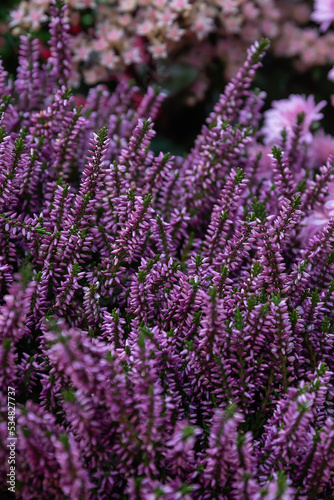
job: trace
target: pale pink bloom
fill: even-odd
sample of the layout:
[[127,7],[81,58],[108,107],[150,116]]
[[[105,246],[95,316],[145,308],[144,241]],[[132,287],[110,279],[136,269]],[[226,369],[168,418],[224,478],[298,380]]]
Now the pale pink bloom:
[[228,17],[224,20],[224,24],[226,29],[228,33],[239,33],[241,29],[241,27],[243,20],[241,16],[234,16],[232,17]]
[[319,35],[317,30],[312,28],[305,28],[302,32],[302,38],[304,42],[305,43],[309,43],[313,44],[316,43],[317,40]]
[[153,28],[154,26],[152,22],[148,20],[146,20],[142,23],[137,25],[136,32],[137,34],[142,36],[146,36],[153,31]]
[[302,223],[303,227],[300,233],[300,238],[303,244],[306,244],[310,238],[313,238],[316,233],[325,227],[328,223],[334,216],[334,186],[331,182],[330,188],[332,191],[326,199],[324,205],[320,207],[315,210],[307,217],[303,219]]
[[96,4],[94,0],[82,0],[79,2],[80,8],[86,9],[87,8],[92,8],[92,9],[96,7]]
[[320,24],[320,28],[322,31],[326,31],[334,20],[334,0],[315,0],[314,11],[311,15],[311,19],[316,22]]
[[171,9],[172,9],[177,12],[180,12],[189,10],[191,7],[191,6],[188,0],[172,0],[172,2],[170,4]]
[[224,2],[222,4],[222,9],[225,14],[234,14],[238,13],[239,6],[235,0],[224,0]]
[[291,45],[289,52],[289,55],[294,56],[298,54],[303,51],[305,47],[305,43],[302,38],[297,38],[290,41]]
[[37,6],[43,7],[45,9],[43,10],[48,10],[48,9],[50,5],[50,0],[34,0],[34,4]]
[[101,63],[110,70],[114,70],[117,65],[119,61],[119,57],[116,55],[114,51],[110,50],[108,50],[108,51],[101,54]]
[[328,64],[329,60],[328,55],[329,55],[329,51],[332,52],[333,48],[329,46],[329,45],[326,39],[326,35],[317,39],[316,47],[316,51],[318,55],[317,64],[316,62],[317,65],[324,64]]
[[[96,31],[97,32],[99,37],[102,38],[107,38],[109,31],[115,27],[115,23],[112,21],[111,20],[112,24],[109,22],[111,21],[106,18],[104,18],[101,22],[97,24]],[[103,17],[105,17],[105,14],[103,14]]]
[[99,52],[104,50],[108,48],[109,45],[106,39],[104,38],[100,38],[98,39],[93,41],[93,46],[95,51]]
[[296,21],[301,25],[306,24],[309,22],[310,16],[311,11],[309,6],[305,4],[295,4],[293,10],[293,16]]
[[11,19],[9,23],[9,26],[12,27],[17,26],[23,24],[26,14],[24,5],[22,4],[20,4],[18,8],[12,11],[11,11],[10,15]]
[[267,36],[271,38],[276,38],[276,37],[279,33],[279,29],[276,23],[272,21],[268,20],[264,20],[261,25],[263,35]]
[[243,27],[242,32],[243,37],[245,41],[247,41],[251,43],[261,37],[259,30],[260,30],[260,27],[258,23],[249,23]]
[[145,11],[145,20],[149,20],[153,22],[157,21],[156,20],[157,11],[154,9],[150,8]]
[[167,38],[175,42],[178,42],[182,37],[185,31],[185,30],[180,28],[176,25],[172,25],[168,30],[166,34]]
[[94,0],[79,0],[81,1],[76,0],[67,1],[69,2],[67,3],[72,7],[78,9],[82,9],[95,8],[96,6],[96,4]]
[[159,9],[161,9],[165,10],[166,8],[167,3],[166,0],[155,0],[155,1],[151,3],[155,4],[153,5]]
[[94,65],[90,67],[90,68],[83,71],[85,82],[89,85],[93,85],[103,80],[106,80],[108,76],[105,68],[102,67],[98,65]]
[[41,24],[47,21],[48,19],[47,15],[44,12],[43,8],[33,8],[29,11],[29,15],[26,17],[26,21],[29,22],[30,27],[31,25],[32,30],[37,30],[40,28]]
[[112,43],[113,43],[117,42],[121,40],[124,34],[123,30],[116,28],[112,28],[108,31],[107,36],[107,40]]
[[302,35],[301,36],[302,30],[298,30],[298,28],[291,22],[286,21],[282,28],[281,36],[278,38],[276,46],[276,53],[280,55],[288,56],[295,55],[299,50],[296,46],[296,40],[299,45],[301,51],[304,47],[304,43],[305,42],[301,41]]
[[318,63],[321,64],[320,57],[320,55],[316,47],[309,46],[309,47],[304,48],[302,56],[303,56],[303,61],[307,66],[311,66]]
[[122,27],[126,27],[130,25],[132,21],[132,17],[128,14],[126,14],[118,16],[118,19],[119,23]]
[[136,7],[136,0],[120,0],[119,4],[119,10],[123,12],[129,12],[133,11]]
[[210,32],[214,31],[214,26],[213,19],[209,18],[204,15],[198,15],[194,21],[192,28],[194,32],[199,40],[203,40]]
[[160,28],[169,28],[175,20],[177,16],[178,15],[174,12],[166,9],[162,12],[160,12],[157,16],[157,26]]
[[307,143],[312,142],[312,134],[309,129],[312,123],[323,118],[323,114],[319,111],[326,105],[326,101],[322,101],[315,105],[314,95],[307,96],[291,94],[288,99],[284,99],[272,102],[272,109],[268,110],[264,113],[265,121],[262,131],[264,138],[266,144],[271,144],[280,143],[281,137],[281,132],[285,129],[289,136],[297,122],[297,115],[303,112],[305,113],[302,129],[302,139]]
[[87,46],[82,44],[75,48],[74,59],[74,60],[78,62],[81,61],[88,61],[89,58],[91,53],[91,49]]
[[165,58],[167,57],[167,47],[165,43],[157,43],[159,44],[150,45],[148,49],[154,59]]
[[243,7],[243,13],[246,18],[250,20],[256,20],[258,17],[260,13],[259,10],[254,4],[250,3],[247,2]]
[[123,52],[123,59],[126,65],[135,64],[139,64],[143,62],[142,54],[140,49],[137,47],[131,47],[131,48]]
[[334,137],[328,134],[327,134],[322,130],[315,134],[311,144],[309,145],[308,150],[308,155],[310,162],[311,168],[319,167],[325,164],[328,160],[329,156],[334,155]]

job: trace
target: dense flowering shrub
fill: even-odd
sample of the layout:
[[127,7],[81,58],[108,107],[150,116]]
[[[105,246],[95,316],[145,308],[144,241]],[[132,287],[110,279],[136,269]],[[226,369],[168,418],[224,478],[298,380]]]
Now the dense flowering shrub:
[[[266,142],[268,122],[261,128],[263,93],[250,88],[267,42],[255,43],[235,78],[228,84],[187,156],[155,155],[150,149],[154,121],[164,95],[150,88],[138,107],[134,105],[138,89],[121,84],[112,95],[102,86],[92,89],[83,108],[77,108],[66,85],[72,73],[65,33],[58,22],[51,27],[51,65],[39,67],[37,42],[22,36],[17,79],[9,82],[4,68],[0,68],[1,121],[0,136],[0,282],[1,292],[0,315],[0,482],[6,490],[7,458],[7,385],[17,390],[17,492],[24,499],[265,499],[330,498],[334,491],[333,338],[334,308],[334,221],[328,204],[333,203],[333,157],[323,159],[318,140],[325,141],[331,154],[333,139],[320,132],[313,137],[308,127],[319,118],[322,105],[303,97],[289,113],[290,123],[276,121],[278,143]],[[315,223],[318,212],[325,213],[320,224]]]
[[[187,98],[189,104],[204,96],[209,83],[207,72],[212,66],[212,61],[222,61],[226,80],[234,76],[243,59],[246,48],[254,41],[264,36],[272,39],[272,50],[276,57],[290,58],[299,70],[304,71],[312,67],[334,63],[334,34],[331,30],[323,34],[310,20],[321,23],[322,30],[330,25],[334,12],[332,2],[320,1],[315,3],[313,13],[308,1],[293,2],[282,0],[125,0],[109,2],[100,0],[66,0],[70,11],[67,21],[71,24],[72,40],[71,44],[77,75],[82,74],[88,85],[107,80],[111,75],[129,73],[137,78],[149,79],[168,86],[169,74],[183,75],[181,79],[193,84]],[[35,31],[44,26],[48,18],[54,16],[51,0],[23,0],[11,11],[10,25],[15,33],[21,33],[31,29]],[[87,28],[85,19],[89,19]]]

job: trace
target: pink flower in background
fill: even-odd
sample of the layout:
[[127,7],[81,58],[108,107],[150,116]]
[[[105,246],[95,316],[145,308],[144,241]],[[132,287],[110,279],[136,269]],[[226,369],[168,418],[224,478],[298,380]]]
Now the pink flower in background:
[[24,5],[20,4],[18,8],[12,11],[10,15],[11,19],[8,26],[13,27],[24,23],[24,21],[26,14]]
[[308,155],[310,162],[310,167],[313,168],[320,167],[326,163],[330,155],[334,155],[334,139],[332,135],[326,134],[322,129],[314,135],[312,142],[309,146],[308,151]]
[[118,18],[119,25],[123,27],[128,27],[130,24],[131,26],[132,18],[129,14],[122,14],[124,15],[119,15]]
[[137,34],[143,36],[145,36],[151,32],[153,28],[153,24],[150,20],[146,20],[140,24],[138,24],[137,29]]
[[111,70],[115,68],[119,60],[119,58],[114,51],[110,50],[107,51],[101,54],[101,61],[102,65]]
[[123,35],[123,31],[121,29],[113,28],[111,29],[109,29],[106,36],[108,41],[112,43],[115,43],[120,41]]
[[161,58],[166,58],[167,56],[167,48],[166,44],[162,43],[158,43],[153,45],[152,45],[148,48],[149,52],[153,55],[151,56],[156,59]]
[[180,40],[184,34],[185,32],[185,30],[180,28],[175,24],[170,27],[166,35],[168,39],[169,39],[176,42]]
[[177,18],[177,14],[174,12],[168,9],[156,14],[156,22],[158,27],[164,29],[169,29],[169,28]]
[[326,31],[334,20],[334,0],[315,0],[315,6],[314,4],[315,10],[311,15],[311,19],[316,22],[320,24],[320,28],[322,31]]
[[194,20],[194,26],[193,24],[194,32],[195,32],[198,39],[199,40],[203,40],[208,34],[214,30],[214,24],[213,19],[212,19],[208,17],[204,14],[199,14]]
[[[94,49],[96,52],[100,52],[108,48],[109,46],[108,41],[103,38],[99,38],[96,40],[94,40],[93,45]],[[78,52],[79,52],[81,48],[80,46]]]
[[119,2],[119,7],[118,7],[121,12],[129,12],[133,11],[136,7],[136,1],[134,0],[121,0],[120,4]]
[[84,77],[87,84],[91,85],[95,85],[97,82],[102,81],[107,79],[107,74],[106,69],[96,64],[89,68],[84,70]]
[[170,6],[174,11],[179,12],[185,11],[190,9],[191,7],[191,6],[188,0],[172,0],[172,3],[171,1]]
[[334,67],[329,71],[328,75],[328,79],[334,82]]
[[271,179],[273,174],[272,159],[271,150],[271,146],[264,145],[256,143],[249,147],[250,157],[254,162],[256,157],[260,152],[261,155],[255,175],[258,182],[263,179]]
[[243,12],[245,16],[249,19],[254,20],[259,16],[259,10],[255,5],[250,3],[246,3],[243,7]]
[[272,108],[264,113],[265,121],[262,131],[264,138],[266,144],[271,144],[280,143],[282,130],[286,128],[287,134],[291,133],[293,128],[297,122],[297,116],[304,111],[305,115],[303,125],[303,129],[302,133],[304,141],[308,143],[312,141],[312,135],[309,129],[312,123],[323,118],[323,114],[319,111],[327,104],[324,100],[315,105],[314,96],[310,95],[306,99],[305,95],[299,95],[291,94],[288,99],[284,99],[272,102]]
[[87,46],[83,45],[79,47],[78,48],[75,55],[74,60],[79,61],[88,61],[91,51]]
[[44,11],[42,7],[39,8],[35,8],[30,10],[29,14],[26,19],[26,20],[30,25],[32,30],[38,30],[43,22],[47,22],[48,18]]
[[224,0],[226,1],[222,2],[222,9],[225,14],[237,14],[238,12],[238,6],[236,1],[234,0]]
[[304,245],[319,231],[323,229],[334,216],[334,183],[332,182],[329,186],[329,194],[324,204],[319,207],[315,210],[307,217],[302,221],[303,228],[300,233],[300,239]]

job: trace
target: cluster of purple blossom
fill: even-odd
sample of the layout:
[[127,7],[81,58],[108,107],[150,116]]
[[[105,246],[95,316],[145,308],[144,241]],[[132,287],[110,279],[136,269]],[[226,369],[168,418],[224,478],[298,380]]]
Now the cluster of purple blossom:
[[[102,86],[90,90],[85,107],[75,108],[67,83],[72,71],[66,42],[68,26],[63,22],[61,1],[54,2],[57,22],[51,26],[51,60],[44,69],[39,66],[37,41],[22,36],[17,79],[10,81],[2,65],[0,69],[1,122],[0,131],[0,337],[0,479],[5,486],[7,470],[7,385],[17,389],[17,492],[25,499],[221,499],[280,500],[332,498],[334,490],[333,332],[334,318],[334,280],[333,159],[318,145],[323,141],[329,154],[334,151],[332,137],[311,135],[310,125],[321,118],[323,103],[315,104],[312,97],[293,96],[267,112],[261,129],[263,93],[250,88],[267,43],[266,39],[250,48],[245,62],[218,101],[188,156],[155,155],[150,149],[154,120],[164,96],[151,88],[136,109],[136,88],[121,84],[112,95]],[[318,224],[317,213],[327,214]]]
[[[191,66],[198,74],[192,86],[192,95],[187,97],[188,102],[203,98],[210,82],[206,73],[208,62],[214,59],[222,61],[226,80],[234,76],[243,59],[246,47],[261,37],[269,37],[272,41],[272,49],[275,56],[289,58],[301,72],[312,67],[334,63],[334,31],[325,32],[334,18],[334,9],[332,0],[320,0],[315,2],[313,8],[306,1],[290,2],[282,0],[123,0],[116,2],[108,2],[96,0],[67,0],[69,11],[68,21],[75,31],[71,44],[78,83],[81,74],[89,85],[108,80],[110,75],[141,74],[143,66],[151,67],[152,78],[163,84],[168,77],[168,68],[173,65]],[[15,33],[25,33],[28,29],[39,30],[53,14],[50,10],[51,0],[22,0],[11,13],[10,25]],[[82,30],[81,19],[91,9],[91,28]],[[314,21],[322,26],[320,30],[309,22]]]

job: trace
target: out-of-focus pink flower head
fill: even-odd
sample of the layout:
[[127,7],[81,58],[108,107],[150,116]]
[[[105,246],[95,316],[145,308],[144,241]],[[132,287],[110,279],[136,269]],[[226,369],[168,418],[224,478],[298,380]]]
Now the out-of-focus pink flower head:
[[326,226],[330,220],[334,217],[334,182],[329,183],[329,193],[324,204],[322,206],[318,207],[307,217],[302,221],[303,228],[300,233],[300,239],[303,245],[306,245],[309,240],[314,237],[315,234]]
[[334,20],[334,0],[315,0],[314,9],[313,13],[311,15],[311,19],[316,22],[320,24],[320,28],[322,31],[326,31]]
[[334,67],[329,71],[328,76],[328,78],[329,80],[334,82]]
[[320,167],[326,163],[330,155],[334,155],[334,137],[328,134],[325,134],[324,130],[321,130],[315,134],[311,143],[308,148],[308,156],[310,163],[310,167],[313,168]]
[[24,23],[24,18],[25,20],[26,13],[24,5],[20,4],[16,10],[11,11],[10,15],[11,19],[9,22],[9,26],[12,27],[19,25]]
[[272,162],[271,147],[257,143],[249,147],[249,152],[251,160],[255,161],[256,156],[260,154],[260,158],[258,162],[258,168],[257,166],[255,177],[258,182],[263,179],[271,179],[273,174]]
[[303,112],[306,114],[303,123],[302,138],[307,143],[312,142],[312,134],[309,129],[312,123],[323,118],[323,114],[319,111],[327,104],[325,100],[315,104],[313,95],[308,96],[291,94],[288,99],[284,99],[277,101],[273,101],[272,105],[272,109],[268,110],[264,113],[265,121],[262,131],[264,138],[266,144],[276,144],[280,142],[283,129],[287,129],[288,137],[297,122],[297,116]]

